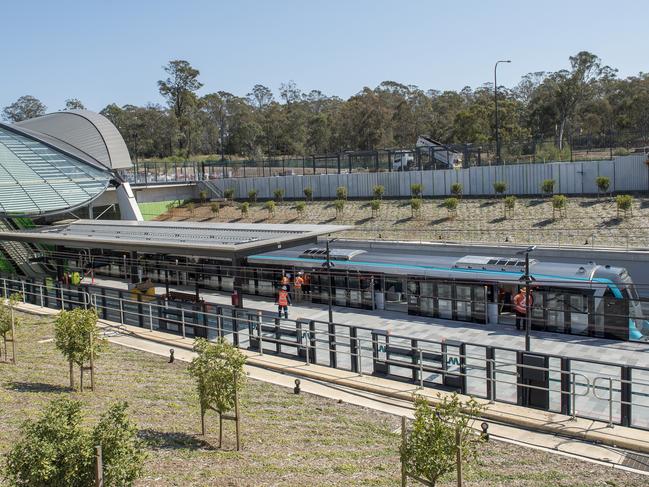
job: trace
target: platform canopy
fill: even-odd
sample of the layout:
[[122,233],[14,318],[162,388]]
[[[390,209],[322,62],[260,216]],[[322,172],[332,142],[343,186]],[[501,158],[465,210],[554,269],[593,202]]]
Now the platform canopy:
[[108,186],[112,176],[110,170],[99,163],[91,157],[61,141],[37,135],[26,129],[22,129],[12,125],[0,124],[0,217],[23,216],[37,216],[65,212],[87,205],[101,194]]
[[146,221],[78,220],[74,222],[19,231],[3,232],[2,239],[7,240],[56,245],[67,247],[89,249],[102,249],[153,254],[184,255],[223,258],[234,260],[259,252],[316,242],[318,237],[348,229],[350,226],[332,225],[225,223]]

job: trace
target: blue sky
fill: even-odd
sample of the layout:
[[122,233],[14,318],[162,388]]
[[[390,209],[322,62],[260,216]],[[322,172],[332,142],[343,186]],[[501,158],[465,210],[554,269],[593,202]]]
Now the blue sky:
[[2,2],[3,58],[0,82],[0,108],[26,93],[40,98],[52,111],[62,108],[65,98],[78,97],[91,109],[99,110],[110,102],[140,104],[161,101],[155,82],[163,77],[162,66],[171,59],[186,59],[201,71],[202,94],[222,90],[244,96],[256,82],[265,84],[276,92],[281,83],[293,79],[302,90],[319,89],[327,94],[347,98],[366,86],[374,87],[383,80],[392,80],[429,89],[459,89],[467,85],[475,87],[492,80],[494,61],[511,58],[512,64],[499,67],[499,84],[513,86],[528,72],[566,68],[569,56],[581,50],[593,51],[623,76],[649,71],[649,29],[649,2],[618,0],[612,3],[598,0],[488,1],[347,0],[309,1],[234,0],[229,1],[113,0],[35,0]]

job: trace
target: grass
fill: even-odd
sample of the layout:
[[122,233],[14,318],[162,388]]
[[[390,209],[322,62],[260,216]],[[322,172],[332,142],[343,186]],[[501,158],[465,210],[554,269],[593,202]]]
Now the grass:
[[[52,337],[51,319],[26,317],[27,322],[18,331],[18,366],[0,364],[0,455],[6,453],[19,434],[19,426],[23,420],[35,417],[47,402],[59,395],[70,395],[85,402],[89,421],[94,421],[110,402],[120,399],[128,399],[130,413],[138,424],[149,451],[145,475],[136,485],[143,486],[345,486],[353,485],[394,486],[399,482],[398,435],[392,432],[400,425],[397,417],[306,394],[294,395],[291,390],[251,380],[242,396],[242,452],[234,451],[233,425],[227,424],[223,449],[217,449],[218,422],[214,416],[208,416],[208,437],[198,436],[199,416],[196,393],[183,362],[169,364],[165,358],[112,345],[97,361],[97,391],[82,393],[68,391],[67,367],[51,341],[38,342]],[[476,486],[645,486],[647,478],[568,458],[497,442],[491,442],[485,447],[482,459],[476,467],[465,468],[467,485]],[[448,478],[441,486],[455,485],[453,478]]]
[[184,208],[176,208],[172,214],[166,213],[159,216],[157,220],[188,220],[222,222],[279,223],[331,223],[353,225],[354,229],[344,232],[341,236],[368,239],[390,239],[435,241],[444,240],[498,243],[541,243],[557,245],[593,245],[597,246],[644,247],[649,246],[649,197],[637,194],[631,215],[626,218],[618,218],[615,200],[609,197],[567,197],[564,218],[553,218],[552,197],[519,197],[512,215],[505,219],[503,212],[503,198],[464,198],[460,200],[455,217],[451,218],[441,199],[424,199],[421,210],[413,217],[409,200],[382,200],[380,210],[374,216],[369,201],[350,200],[346,202],[343,212],[337,214],[332,201],[309,201],[303,215],[298,214],[295,202],[277,203],[276,211],[271,217],[263,207],[263,202],[250,204],[248,215],[243,219],[236,203],[223,209],[216,218],[210,211],[208,205],[197,205],[193,216]]

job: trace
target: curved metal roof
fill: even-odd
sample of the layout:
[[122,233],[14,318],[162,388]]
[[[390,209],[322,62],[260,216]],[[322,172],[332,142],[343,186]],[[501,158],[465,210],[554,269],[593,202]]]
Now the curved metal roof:
[[55,144],[27,130],[22,130],[17,127],[0,124],[0,216],[33,216],[58,213],[84,206],[96,198],[107,188],[112,176],[108,169],[104,169],[90,157],[75,153],[73,148],[61,143]]
[[68,144],[90,156],[108,169],[122,169],[131,167],[132,165],[128,149],[122,137],[116,127],[105,117],[97,113],[86,110],[72,110],[53,113],[16,123],[15,126],[31,130],[51,137]]

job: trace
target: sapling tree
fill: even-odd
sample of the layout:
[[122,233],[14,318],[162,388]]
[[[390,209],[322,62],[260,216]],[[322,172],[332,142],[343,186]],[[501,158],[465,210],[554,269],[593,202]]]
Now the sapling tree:
[[370,201],[370,207],[372,211],[372,218],[376,217],[380,209],[381,205],[381,200],[379,199],[374,199]]
[[343,186],[339,186],[336,190],[336,195],[337,199],[342,200],[347,200],[348,196],[348,191],[347,187]]
[[542,181],[541,186],[541,190],[543,194],[547,196],[551,195],[554,191],[555,185],[555,180],[553,179],[546,179]]
[[234,198],[235,193],[235,189],[230,187],[230,188],[225,189],[223,192],[224,198],[227,200],[233,200]]
[[504,207],[504,217],[506,218],[509,216],[513,216],[514,211],[516,203],[516,196],[511,195],[506,197],[503,201]]
[[187,204],[187,208],[189,212],[192,217],[195,215],[195,204],[194,202],[190,202]]
[[200,402],[201,416],[201,434],[206,435],[205,420],[205,414],[208,410],[212,410],[219,414],[220,426],[219,444],[221,444],[222,436],[222,421],[227,413],[235,410],[235,418],[237,422],[237,444],[239,444],[238,411],[238,395],[245,385],[246,377],[243,369],[246,358],[238,349],[221,338],[215,344],[201,338],[195,341],[194,350],[197,354],[189,366],[189,372],[196,382]]
[[441,477],[454,471],[457,466],[457,459],[469,463],[477,460],[480,447],[486,439],[484,435],[477,434],[473,426],[483,408],[473,398],[463,403],[457,395],[439,397],[438,404],[432,405],[424,398],[418,396],[415,401],[415,414],[411,429],[406,434],[400,450],[403,477],[417,477],[435,486]]
[[10,485],[37,487],[87,487],[95,485],[94,464],[94,446],[102,446],[103,474],[103,487],[130,487],[143,474],[143,463],[146,457],[142,441],[138,439],[136,427],[126,414],[127,403],[119,402],[110,406],[92,430],[83,427],[82,402],[61,398],[48,403],[40,418],[26,421],[21,428],[21,436],[13,445],[7,456],[5,473]]
[[296,204],[295,208],[297,212],[300,217],[303,217],[306,210],[306,202],[302,201]]
[[276,204],[274,201],[270,200],[264,204],[265,209],[268,211],[268,215],[270,218],[273,214],[274,215],[276,208]]
[[460,198],[463,192],[463,186],[460,182],[456,182],[451,185],[451,193],[455,196]]
[[422,184],[418,183],[413,183],[415,184],[411,184],[410,188],[411,190],[411,194],[413,198],[419,198],[422,196],[423,188]]
[[277,202],[282,202],[284,197],[284,190],[280,188],[279,188],[273,191],[273,193],[274,197]]
[[447,209],[450,218],[455,218],[457,214],[458,202],[458,198],[454,197],[449,197],[451,198],[446,198],[443,203],[443,206]]
[[255,203],[257,200],[258,193],[257,189],[253,188],[254,189],[249,190],[248,195],[250,202]]
[[208,192],[205,190],[201,190],[199,193],[199,197],[202,204],[203,204],[207,201],[208,197]]
[[310,187],[305,187],[303,191],[305,196],[307,200],[312,201],[313,199],[313,189]]
[[244,202],[243,204],[242,202],[240,209],[242,217],[244,217],[248,215],[249,211],[249,204],[248,202]]
[[[19,293],[12,293],[8,300],[0,299],[0,335],[3,341],[2,348],[0,351],[0,358],[4,357],[4,361],[16,364],[16,328],[19,324],[19,320],[15,312],[15,308],[18,302],[22,301],[22,295]],[[12,355],[9,359],[8,352],[8,343],[12,344]]]
[[336,218],[339,218],[343,213],[345,205],[345,200],[341,199],[338,199],[334,201],[334,207],[336,211]]
[[553,219],[555,219],[558,212],[560,218],[565,216],[565,212],[567,204],[567,197],[564,195],[554,195],[552,199]]
[[507,188],[507,183],[504,181],[497,181],[493,183],[493,187],[496,194],[501,195],[502,195],[506,192]]
[[609,191],[610,183],[610,178],[603,176],[598,176],[595,181],[597,186],[598,191],[597,194],[597,198],[599,199],[601,193],[606,193]]
[[422,199],[416,197],[411,199],[410,203],[411,209],[411,216],[414,218],[420,216],[421,212],[422,204]]
[[628,213],[632,213],[632,209],[634,200],[633,196],[629,195],[618,195],[616,198],[617,215],[619,219],[620,213],[621,211],[625,219]]
[[212,202],[210,206],[210,209],[214,217],[218,216],[218,215],[220,211],[220,204],[217,202]]
[[[95,309],[88,309],[76,308],[70,311],[61,311],[54,322],[54,329],[55,335],[54,339],[56,348],[62,353],[69,363],[70,388],[74,389],[74,364],[79,365],[81,372],[81,382],[83,378],[84,363],[91,361],[91,368],[94,360],[104,348],[105,344],[104,340],[100,338],[97,326],[97,315]],[[92,377],[95,371],[91,370]]]
[[375,198],[381,200],[385,192],[385,187],[382,185],[377,185],[373,186],[373,194]]

